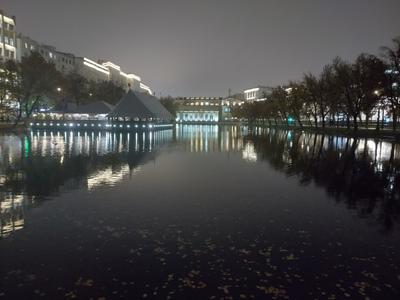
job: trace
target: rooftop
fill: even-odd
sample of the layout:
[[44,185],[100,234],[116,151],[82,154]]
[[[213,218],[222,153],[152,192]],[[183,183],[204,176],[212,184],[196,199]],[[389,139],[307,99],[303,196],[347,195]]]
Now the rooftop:
[[171,114],[166,110],[156,97],[147,94],[136,92],[129,90],[116,105],[112,111],[108,116],[111,117],[118,117],[135,118],[144,119],[149,118],[169,120],[173,118]]

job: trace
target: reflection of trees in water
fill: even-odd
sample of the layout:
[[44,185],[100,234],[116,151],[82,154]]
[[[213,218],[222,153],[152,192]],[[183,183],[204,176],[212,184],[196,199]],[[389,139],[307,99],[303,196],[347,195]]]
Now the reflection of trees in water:
[[97,135],[65,134],[36,133],[29,136],[14,136],[0,137],[0,148],[1,152],[0,173],[1,186],[0,191],[0,230],[3,237],[23,225],[24,209],[38,204],[47,198],[63,191],[83,187],[91,189],[98,187],[104,184],[114,184],[137,171],[139,166],[155,159],[161,146],[169,141],[172,137],[172,131],[167,132],[128,134],[114,134],[110,133]]
[[288,131],[281,131],[271,130],[268,135],[262,136],[253,135],[246,138],[253,143],[259,159],[268,161],[275,169],[283,171],[290,176],[295,175],[299,177],[300,183],[306,185],[313,182],[327,191],[328,195],[336,199],[336,201],[346,203],[347,207],[356,210],[360,217],[374,217],[388,232],[399,222],[400,208],[400,171],[399,144],[362,139],[358,139],[310,134]]

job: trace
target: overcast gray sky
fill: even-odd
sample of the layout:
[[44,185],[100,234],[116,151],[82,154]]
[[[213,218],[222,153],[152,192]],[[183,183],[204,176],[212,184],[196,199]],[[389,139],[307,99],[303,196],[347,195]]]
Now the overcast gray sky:
[[8,13],[17,17],[17,30],[39,41],[55,46],[60,50],[95,59],[104,58],[121,65],[124,70],[137,74],[159,95],[188,96],[226,96],[229,88],[236,92],[255,85],[274,85],[301,78],[302,74],[309,71],[317,73],[337,55],[349,60],[362,52],[378,54],[380,45],[390,45],[391,39],[400,35],[400,0],[275,0],[139,0],[1,0],[0,7]]

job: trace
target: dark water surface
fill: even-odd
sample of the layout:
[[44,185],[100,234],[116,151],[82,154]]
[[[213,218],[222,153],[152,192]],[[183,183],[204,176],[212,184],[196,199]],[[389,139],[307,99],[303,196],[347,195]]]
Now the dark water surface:
[[329,299],[400,299],[400,145],[396,143],[285,131],[209,126],[180,126],[174,131],[140,134],[57,132],[34,131],[25,136],[0,136],[1,229],[0,242],[0,299]]

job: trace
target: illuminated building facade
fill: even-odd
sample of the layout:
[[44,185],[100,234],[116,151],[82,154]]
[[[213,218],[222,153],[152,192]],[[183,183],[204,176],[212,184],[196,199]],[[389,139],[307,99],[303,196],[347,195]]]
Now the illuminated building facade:
[[253,88],[245,90],[244,93],[244,97],[246,102],[250,102],[265,101],[267,97],[271,92],[271,89],[267,87],[263,86],[258,86]]
[[232,107],[242,105],[243,101],[235,98],[209,97],[181,97],[174,100],[178,107],[176,115],[176,122],[181,123],[212,123],[234,121],[231,115],[231,111]]
[[[73,72],[77,73],[85,78],[89,81],[94,81],[98,82],[105,81],[110,81],[119,86],[127,90],[130,86],[133,90],[149,94],[153,94],[153,91],[146,85],[142,82],[140,77],[131,73],[124,72],[120,66],[112,62],[104,60],[95,61],[86,57],[78,57],[73,54],[58,51],[55,47],[43,44],[36,41],[27,36],[18,33],[16,40],[16,51],[15,58],[17,61],[21,61],[23,57],[28,56],[34,51],[39,53],[47,62],[54,63],[56,69],[64,75]],[[13,20],[8,18],[7,20]]]
[[115,84],[119,86],[123,87],[127,89],[129,88],[129,85],[133,90],[137,91],[140,91],[141,87],[141,78],[138,76],[134,74],[129,74],[124,72],[119,65],[114,64],[113,62],[107,61],[101,61],[100,59],[99,64],[108,71],[108,80],[112,81]]
[[75,68],[76,72],[88,80],[91,81],[99,82],[104,81],[108,81],[110,77],[110,72],[107,67],[105,67],[102,65],[92,60],[85,57],[77,57],[75,60]]
[[11,17],[6,15],[1,9],[0,12],[0,59],[4,61],[7,60],[16,60],[17,56],[16,43],[16,32],[15,28],[16,24],[16,21],[15,17]]

